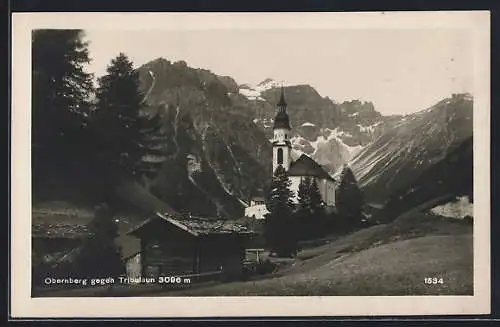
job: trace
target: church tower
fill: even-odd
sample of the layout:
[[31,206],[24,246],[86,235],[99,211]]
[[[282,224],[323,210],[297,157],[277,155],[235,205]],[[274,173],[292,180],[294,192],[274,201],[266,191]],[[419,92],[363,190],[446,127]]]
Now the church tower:
[[288,171],[291,161],[291,144],[290,139],[291,129],[289,121],[289,117],[286,111],[287,105],[284,96],[284,89],[282,86],[280,99],[277,105],[277,113],[274,121],[273,134],[273,174],[278,166],[281,165]]

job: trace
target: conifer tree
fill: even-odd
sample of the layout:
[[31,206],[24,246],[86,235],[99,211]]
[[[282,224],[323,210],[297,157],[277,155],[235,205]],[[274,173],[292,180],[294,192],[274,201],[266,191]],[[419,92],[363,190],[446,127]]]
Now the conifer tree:
[[309,190],[309,194],[311,209],[315,212],[316,212],[322,209],[323,203],[322,197],[316,179],[312,178],[310,184]]
[[299,210],[303,211],[304,212],[310,212],[311,208],[311,194],[310,190],[311,186],[311,179],[309,176],[305,176],[307,177],[302,178],[299,184],[298,191],[298,196]]
[[341,174],[339,187],[336,193],[336,205],[340,218],[344,221],[345,227],[348,230],[359,225],[362,217],[363,196],[361,191],[357,184],[356,179],[351,169],[346,165],[345,165]]
[[[103,180],[108,180],[106,186],[112,186],[118,177],[127,176],[139,179],[145,171],[150,172],[151,167],[144,167],[155,163],[157,169],[162,162],[162,136],[160,132],[161,118],[158,114],[151,117],[144,116],[142,113],[145,106],[144,96],[139,90],[139,76],[137,71],[133,69],[133,64],[125,54],[121,53],[113,59],[107,69],[107,74],[99,78],[99,86],[97,90],[97,110],[95,114],[94,128],[98,146],[97,165],[100,169]],[[145,163],[143,159],[147,155],[157,155],[160,160]]]
[[298,225],[298,229],[300,232],[301,239],[308,239],[321,236],[325,232],[323,223],[324,217],[324,211],[322,197],[317,183],[315,179],[307,176],[300,181],[298,192],[298,208],[294,215],[295,220]]
[[264,235],[267,244],[272,252],[274,252],[279,256],[293,256],[297,251],[297,237],[295,227],[293,223],[292,216],[293,203],[291,199],[294,194],[290,190],[291,182],[287,175],[283,166],[279,165],[274,174],[271,185],[271,192],[266,204],[269,213],[267,214],[264,229]]
[[316,179],[313,178],[311,182],[310,189],[311,208],[312,212],[312,216],[311,237],[322,237],[328,232],[326,228],[325,214],[325,210],[323,204],[323,200]]
[[90,61],[87,43],[83,41],[84,35],[82,30],[69,30],[39,29],[32,32],[32,154],[34,187],[39,185],[40,178],[48,177],[48,171],[55,171],[60,175],[69,163],[79,162],[89,154],[82,150],[82,146],[86,144],[87,136],[85,128],[90,106],[90,99],[93,93],[92,74],[85,72],[85,67]]

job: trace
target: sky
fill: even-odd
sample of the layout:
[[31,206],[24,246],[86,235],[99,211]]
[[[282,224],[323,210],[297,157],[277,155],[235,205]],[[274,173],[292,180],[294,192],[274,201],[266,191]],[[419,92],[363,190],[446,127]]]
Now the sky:
[[231,76],[239,85],[244,83],[255,85],[267,78],[273,78],[287,85],[310,84],[323,96],[327,96],[337,102],[356,99],[373,102],[376,110],[385,115],[410,113],[425,109],[454,93],[467,92],[472,93],[473,84],[472,45],[469,35],[458,29],[367,29],[275,30],[269,29],[253,30],[120,30],[85,30],[92,62],[88,70],[99,76],[103,75],[108,64],[120,52],[125,52],[137,67],[157,58],[162,57],[171,61],[185,60],[190,67],[208,69],[219,75]]

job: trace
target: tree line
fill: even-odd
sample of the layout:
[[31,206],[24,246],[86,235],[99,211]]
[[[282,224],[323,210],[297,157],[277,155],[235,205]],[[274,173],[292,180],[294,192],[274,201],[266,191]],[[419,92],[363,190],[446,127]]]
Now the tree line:
[[[126,54],[120,53],[110,61],[105,74],[97,79],[97,86],[94,85],[94,75],[84,70],[91,60],[83,30],[35,30],[32,34],[32,175],[33,195],[35,199],[51,197],[48,193],[55,192],[53,180],[63,180],[61,194],[51,195],[57,199],[73,188],[86,190],[85,195],[91,197],[91,204],[101,204],[96,211],[96,218],[90,226],[92,236],[76,253],[77,261],[68,266],[63,264],[64,270],[73,269],[75,273],[91,276],[114,276],[123,272],[123,264],[114,242],[118,232],[112,210],[106,205],[114,188],[122,178],[140,179],[143,174],[153,174],[160,168],[162,161],[147,162],[144,157],[151,156],[163,157],[161,119],[159,114],[148,116],[142,114],[147,105],[140,89],[138,72]],[[69,183],[74,184],[69,188],[64,187]]]
[[363,203],[363,195],[351,170],[348,166],[344,166],[335,195],[336,203],[334,211],[328,211],[323,201],[317,182],[315,178],[306,176],[302,178],[297,191],[298,204],[294,204],[292,200],[294,195],[290,188],[291,182],[284,167],[279,165],[274,173],[271,185],[271,190],[266,202],[268,213],[265,218],[264,229],[264,237],[266,244],[270,251],[281,257],[288,257],[296,255],[299,250],[299,242],[324,237],[330,234],[342,234],[350,232],[362,226],[364,216],[362,211]]
[[71,180],[85,187],[91,181],[89,193],[97,200],[105,201],[111,189],[121,177],[138,178],[141,174],[158,169],[162,162],[148,163],[142,159],[148,155],[163,155],[163,149],[157,145],[161,139],[161,119],[160,115],[145,116],[142,111],[146,106],[144,95],[140,92],[138,72],[133,68],[133,64],[124,53],[120,53],[109,63],[104,76],[97,78],[97,87],[93,84],[94,75],[85,71],[86,65],[90,63],[88,44],[83,41],[84,30],[35,30],[32,35],[32,118],[32,143],[33,183],[35,196],[48,192],[47,181],[58,176],[71,175]]

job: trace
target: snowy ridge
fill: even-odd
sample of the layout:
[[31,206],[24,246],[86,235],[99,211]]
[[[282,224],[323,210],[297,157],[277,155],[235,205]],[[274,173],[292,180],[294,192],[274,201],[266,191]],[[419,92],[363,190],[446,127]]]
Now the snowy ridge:
[[[458,96],[454,98],[441,101],[432,107],[415,113],[406,115],[393,122],[390,129],[386,130],[354,157],[351,159],[350,163],[358,183],[371,198],[381,202],[392,192],[404,186],[434,164],[444,158],[447,153],[463,140],[472,135],[472,102],[466,97]],[[359,129],[371,132],[374,125],[363,127],[358,124]]]
[[374,134],[375,130],[375,127],[379,126],[379,125],[383,122],[379,121],[373,124],[368,126],[364,126],[360,124],[355,125],[358,126],[360,131],[363,132],[367,133]]
[[364,147],[360,145],[356,146],[350,146],[344,143],[340,136],[348,134],[336,128],[334,130],[326,128],[325,129],[321,129],[319,134],[314,141],[310,141],[299,135],[297,135],[291,138],[292,148],[292,159],[297,159],[300,155],[305,154],[316,160],[320,164],[326,166],[330,173],[334,172],[341,166],[352,158]]
[[280,87],[281,85],[280,83],[273,79],[268,78],[255,86],[251,86],[247,84],[241,85],[239,87],[239,93],[244,96],[248,99],[253,100],[266,101],[261,96],[262,92],[274,88]]
[[[350,146],[344,143],[341,137],[344,136],[350,136],[352,135],[336,128],[333,130],[327,128],[321,131],[323,135],[317,137],[317,139],[310,144],[315,148],[315,152],[317,152],[320,145],[326,143],[333,141],[337,142],[337,143],[349,153],[351,157],[358,153],[358,152],[364,147],[360,145],[356,146]],[[326,137],[323,134],[328,133]]]

